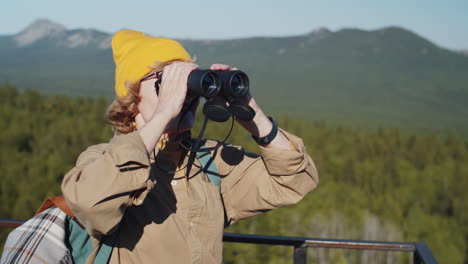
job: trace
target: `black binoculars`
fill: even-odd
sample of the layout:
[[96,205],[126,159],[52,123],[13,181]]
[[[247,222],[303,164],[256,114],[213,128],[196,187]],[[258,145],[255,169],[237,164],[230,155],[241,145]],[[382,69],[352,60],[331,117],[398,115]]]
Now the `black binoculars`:
[[[204,97],[207,101],[203,108],[203,112],[208,119],[219,122],[223,122],[229,119],[232,115],[241,120],[249,121],[253,119],[255,115],[255,111],[253,109],[240,99],[248,95],[249,89],[249,80],[247,75],[243,72],[238,70],[228,71],[218,71],[198,69],[191,72],[188,77],[187,86],[189,95],[192,95]],[[216,100],[215,97],[219,98],[223,98],[223,100]],[[226,100],[229,104],[229,106],[226,105]]]
[[188,77],[187,86],[188,84],[188,92],[191,94],[207,98],[211,98],[219,95],[223,95],[230,98],[237,98],[245,96],[249,90],[249,80],[247,76],[244,72],[238,70],[232,71],[224,71],[202,70],[199,69],[192,71]]

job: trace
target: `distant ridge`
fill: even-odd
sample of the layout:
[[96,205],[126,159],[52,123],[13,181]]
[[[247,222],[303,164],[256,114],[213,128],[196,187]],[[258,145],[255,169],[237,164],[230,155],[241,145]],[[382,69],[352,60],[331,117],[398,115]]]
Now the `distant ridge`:
[[15,40],[20,47],[30,45],[39,40],[49,37],[51,37],[63,34],[67,30],[63,25],[51,22],[50,20],[44,19],[38,19],[14,37]]
[[90,45],[98,49],[106,49],[110,48],[111,34],[106,33],[91,29],[68,30],[61,24],[53,22],[44,18],[36,20],[19,33],[13,36],[13,39],[18,47],[32,46],[32,45],[40,43],[42,41],[49,41],[49,44],[54,43],[56,47],[74,48],[81,47],[85,47]]
[[[415,33],[400,27],[387,27],[378,30],[342,29],[334,32],[322,27],[305,34],[286,37],[255,37],[225,40],[203,40],[183,39],[179,40],[197,60],[201,67],[206,67],[212,63],[224,62],[244,70],[251,78],[252,92],[266,110],[309,120],[324,119],[339,123],[407,126],[420,129],[468,131],[468,57],[460,52],[442,48]],[[111,97],[113,92],[113,62],[110,48],[111,34],[91,29],[67,29],[62,25],[41,18],[17,34],[0,37],[0,81],[8,81],[22,89],[35,89],[54,94],[104,96]]]

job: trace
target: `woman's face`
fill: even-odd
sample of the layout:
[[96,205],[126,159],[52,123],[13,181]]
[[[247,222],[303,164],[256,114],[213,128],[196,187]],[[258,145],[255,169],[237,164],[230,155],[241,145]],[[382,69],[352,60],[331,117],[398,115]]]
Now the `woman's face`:
[[[156,108],[158,101],[158,97],[154,86],[156,79],[150,79],[141,82],[140,90],[139,94],[141,98],[139,105],[138,103],[139,115],[140,117],[137,116],[136,120],[138,127],[141,127],[151,119]],[[180,133],[191,130],[193,128],[195,117],[195,113],[199,103],[199,97],[187,97],[184,104],[183,108],[181,112],[166,128],[165,133],[172,134]],[[182,112],[186,112],[182,119]],[[179,127],[177,132],[177,125],[179,122]]]

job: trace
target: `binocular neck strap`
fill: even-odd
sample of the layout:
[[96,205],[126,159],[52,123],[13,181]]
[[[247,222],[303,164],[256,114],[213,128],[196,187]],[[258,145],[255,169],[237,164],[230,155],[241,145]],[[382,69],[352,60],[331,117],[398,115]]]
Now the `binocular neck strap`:
[[186,183],[188,184],[190,172],[194,161],[198,151],[199,151],[201,145],[201,141],[205,132],[208,121],[208,117],[207,119],[205,116],[202,127],[196,140],[195,143],[191,149],[188,161],[187,166],[185,177]]

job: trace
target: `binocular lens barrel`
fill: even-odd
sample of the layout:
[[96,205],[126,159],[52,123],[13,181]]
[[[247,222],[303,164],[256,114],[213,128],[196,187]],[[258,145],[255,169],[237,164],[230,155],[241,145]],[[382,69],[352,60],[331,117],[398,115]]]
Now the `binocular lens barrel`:
[[222,81],[223,91],[226,96],[237,98],[246,95],[249,90],[249,80],[247,76],[244,72],[236,70],[237,71],[220,71],[218,72]]
[[221,88],[221,82],[215,72],[210,70],[193,70],[188,77],[187,86],[188,84],[188,92],[196,95],[209,98],[216,96],[220,92]]

